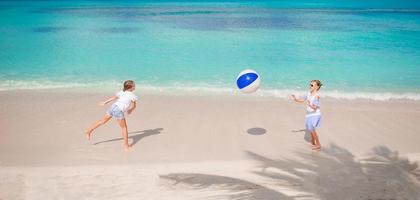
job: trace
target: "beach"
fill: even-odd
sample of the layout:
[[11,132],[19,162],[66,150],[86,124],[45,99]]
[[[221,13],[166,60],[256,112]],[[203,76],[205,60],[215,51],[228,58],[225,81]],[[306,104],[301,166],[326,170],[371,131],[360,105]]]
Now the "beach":
[[420,172],[417,164],[420,160],[419,134],[420,102],[406,100],[390,101],[322,99],[322,122],[319,135],[322,146],[321,152],[313,151],[305,139],[304,122],[305,106],[287,99],[249,95],[164,95],[157,93],[141,94],[137,109],[127,117],[129,132],[129,142],[134,146],[130,152],[124,152],[120,130],[114,119],[96,130],[91,141],[87,141],[83,131],[103,115],[108,106],[101,107],[96,104],[112,95],[111,91],[93,91],[83,89],[57,89],[0,91],[0,128],[0,199],[71,199],[75,198],[92,199],[414,199],[420,196]]
[[[254,1],[192,0],[136,1],[128,0],[110,1],[96,0],[46,1],[42,0],[18,1],[0,1],[0,38],[0,200],[91,199],[192,200],[196,199],[237,200],[420,200],[420,194],[420,66],[420,3],[416,1],[370,1],[350,0],[342,1],[304,0],[282,1],[262,0]],[[85,130],[102,117],[111,104],[104,106],[97,105],[121,90],[126,79],[136,83],[135,93],[140,97],[135,111],[127,119],[129,143],[133,146],[129,152],[124,151],[121,129],[113,119],[93,132],[91,140],[87,140]],[[305,129],[306,105],[293,102],[290,95],[306,95],[310,88],[311,80],[321,80],[321,126],[317,130],[322,147],[320,151],[311,150],[311,135]],[[238,89],[249,90],[238,84],[238,74],[249,68],[256,72],[258,80],[251,83],[251,87],[259,88],[255,93],[245,94]]]

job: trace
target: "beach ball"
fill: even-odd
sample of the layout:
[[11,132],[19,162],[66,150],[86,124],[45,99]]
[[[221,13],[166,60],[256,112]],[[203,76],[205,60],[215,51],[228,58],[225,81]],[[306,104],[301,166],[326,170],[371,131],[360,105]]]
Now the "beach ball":
[[259,74],[255,71],[251,69],[248,69],[241,71],[237,77],[236,83],[239,90],[245,93],[252,93],[256,91],[260,86],[261,79],[260,78]]

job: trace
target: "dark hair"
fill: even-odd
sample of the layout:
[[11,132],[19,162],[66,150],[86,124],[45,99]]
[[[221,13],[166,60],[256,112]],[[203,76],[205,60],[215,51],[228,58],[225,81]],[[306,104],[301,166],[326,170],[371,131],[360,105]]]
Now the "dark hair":
[[130,89],[134,87],[135,85],[134,81],[130,80],[126,80],[123,85],[123,91],[125,91]]
[[323,84],[322,84],[320,80],[313,80],[310,82],[315,82],[317,85],[318,86],[320,87],[316,90],[319,90]]

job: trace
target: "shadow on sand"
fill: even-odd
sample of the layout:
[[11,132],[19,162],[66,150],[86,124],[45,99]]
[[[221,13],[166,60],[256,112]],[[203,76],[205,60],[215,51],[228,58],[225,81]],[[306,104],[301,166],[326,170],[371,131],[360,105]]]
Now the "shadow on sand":
[[266,133],[267,131],[266,129],[257,127],[253,127],[255,128],[251,128],[247,130],[247,133],[253,135],[262,135]]
[[[135,131],[127,133],[129,134],[128,140],[129,139],[133,140],[132,141],[132,143],[130,145],[134,146],[137,142],[146,137],[153,135],[160,134],[163,129],[164,128],[157,128],[155,129],[150,129],[139,131]],[[108,142],[119,141],[124,139],[121,136],[120,138],[110,139],[111,140],[102,141],[94,143],[94,145],[95,145]],[[136,134],[134,133],[141,133],[139,134],[133,135],[131,134]]]
[[312,143],[312,137],[311,132],[305,129],[301,129],[299,130],[292,130],[293,133],[298,133],[302,132],[306,133],[304,135],[304,140],[309,143]]
[[175,174],[161,175],[160,178],[165,179],[171,181],[174,186],[180,183],[185,185],[189,185],[193,189],[200,189],[211,188],[215,190],[220,190],[219,195],[213,196],[215,200],[216,199],[250,199],[272,199],[281,200],[292,199],[274,190],[261,185],[237,178],[216,175],[193,173],[173,173]]
[[[252,173],[272,181],[271,185],[266,183],[254,183],[235,177],[230,177],[207,174],[185,173],[176,173],[160,176],[166,180],[170,180],[174,186],[182,184],[192,189],[208,189],[217,191],[218,195],[216,199],[233,199],[237,200],[248,199],[300,199],[351,200],[355,199],[362,200],[414,200],[420,198],[420,170],[418,164],[398,155],[398,152],[389,150],[386,146],[375,147],[367,158],[357,158],[347,150],[336,145],[325,148],[319,153],[315,153],[301,150],[296,152],[299,158],[294,160],[288,159],[274,160],[252,152],[246,152],[248,156],[260,164],[257,171],[253,169]],[[298,195],[289,196],[281,192],[285,190],[297,192]],[[274,182],[275,188],[282,188],[277,190],[272,187]]]

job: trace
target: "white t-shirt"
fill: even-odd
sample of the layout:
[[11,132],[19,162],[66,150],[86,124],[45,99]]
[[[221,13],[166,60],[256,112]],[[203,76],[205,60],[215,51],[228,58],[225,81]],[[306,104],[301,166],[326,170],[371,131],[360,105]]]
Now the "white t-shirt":
[[126,112],[133,101],[134,102],[138,100],[138,98],[133,92],[129,91],[119,91],[116,95],[118,98],[116,102],[114,104],[120,108],[122,112]]
[[309,100],[309,103],[313,105],[317,106],[317,108],[316,110],[312,108],[307,105],[307,115],[312,115],[310,116],[316,115],[320,115],[320,102],[318,98],[316,97],[319,97],[318,93],[315,93],[313,96],[309,91],[308,94],[303,96],[301,96],[301,100],[302,99],[305,101]]

